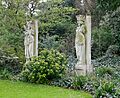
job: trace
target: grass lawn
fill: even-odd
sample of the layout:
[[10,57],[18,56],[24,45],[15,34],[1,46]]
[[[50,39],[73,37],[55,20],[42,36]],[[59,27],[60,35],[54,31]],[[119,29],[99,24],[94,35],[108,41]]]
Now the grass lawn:
[[4,80],[0,80],[0,98],[91,98],[93,97],[89,94],[82,91],[81,92],[79,91],[69,90],[57,87],[42,85],[38,85],[26,83],[20,82],[16,82]]

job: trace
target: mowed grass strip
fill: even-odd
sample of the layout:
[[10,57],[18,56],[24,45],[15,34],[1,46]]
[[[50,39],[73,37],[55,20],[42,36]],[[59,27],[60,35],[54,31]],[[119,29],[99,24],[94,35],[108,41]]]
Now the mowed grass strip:
[[91,95],[87,93],[82,91],[78,91],[70,90],[62,88],[51,86],[43,85],[39,85],[27,83],[20,82],[16,82],[5,80],[0,80],[0,98],[92,98],[92,96]]

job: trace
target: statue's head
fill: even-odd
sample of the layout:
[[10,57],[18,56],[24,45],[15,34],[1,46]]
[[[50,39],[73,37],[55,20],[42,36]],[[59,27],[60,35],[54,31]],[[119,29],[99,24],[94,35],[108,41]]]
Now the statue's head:
[[30,29],[31,29],[33,22],[31,21],[27,21],[27,28]]
[[85,20],[85,16],[81,15],[78,15],[76,16],[77,20],[78,26],[80,26],[84,24]]
[[24,26],[25,32],[26,35],[30,35],[34,33],[34,22],[32,21],[27,21],[26,24],[26,26]]

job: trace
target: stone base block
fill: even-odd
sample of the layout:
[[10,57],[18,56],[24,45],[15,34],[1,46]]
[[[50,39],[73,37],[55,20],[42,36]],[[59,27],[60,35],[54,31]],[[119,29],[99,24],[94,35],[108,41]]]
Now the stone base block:
[[75,68],[75,73],[77,76],[81,75],[85,76],[86,74],[86,65],[76,65]]

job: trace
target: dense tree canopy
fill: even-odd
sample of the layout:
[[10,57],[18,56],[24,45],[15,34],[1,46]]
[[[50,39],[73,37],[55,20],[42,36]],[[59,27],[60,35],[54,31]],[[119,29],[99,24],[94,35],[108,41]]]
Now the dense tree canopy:
[[24,56],[24,26],[28,20],[33,20],[37,18],[39,21],[39,37],[49,35],[58,35],[65,39],[65,37],[72,33],[73,34],[75,30],[75,22],[74,18],[73,18],[76,11],[74,8],[67,6],[64,0],[50,0],[47,2],[41,2],[38,0],[24,0],[26,1],[18,0],[0,0],[0,40],[0,44],[2,49],[4,49],[10,53],[15,53],[18,57],[23,58]]
[[[119,6],[120,5],[120,1],[118,0],[86,0],[82,3],[84,3],[84,7],[80,4],[83,2],[76,0],[49,0],[46,2],[42,2],[39,0],[24,0],[26,1],[20,0],[0,0],[0,42],[1,48],[9,52],[9,53],[13,53],[22,58],[24,57],[24,26],[28,20],[32,20],[37,19],[39,20],[39,48],[45,48],[46,46],[45,44],[49,42],[49,41],[53,44],[55,44],[57,40],[57,44],[62,44],[62,46],[60,45],[55,45],[56,49],[59,49],[63,51],[68,54],[71,50],[74,54],[74,38],[75,34],[76,24],[75,14],[82,11],[83,13],[88,10],[93,11],[93,22],[92,20],[94,26],[98,26],[101,19],[104,19],[103,21],[106,22],[103,24],[107,24],[108,27],[111,27],[111,31],[109,30],[105,31],[113,32],[111,38],[115,38],[115,42],[113,43],[117,43],[119,46],[119,38],[118,36],[119,30],[113,28],[119,28],[119,21],[117,21],[119,15],[116,14],[118,10],[114,12]],[[109,12],[109,20],[107,23],[106,21],[102,16],[106,15],[107,12]],[[116,18],[112,17],[116,16]],[[53,40],[54,41],[51,41],[49,40]],[[108,47],[104,48],[107,49]],[[102,30],[97,30],[100,31]],[[103,48],[98,48],[101,49]],[[105,49],[104,52],[106,51]]]
[[109,12],[107,11],[113,11],[117,9],[120,5],[120,0],[96,0],[97,2],[97,7],[103,11]]
[[25,23],[25,16],[24,3],[20,1],[16,0],[11,0],[5,1],[7,0],[1,0],[0,3],[1,7],[0,5],[0,14],[1,12],[0,17],[0,42],[1,48],[2,48],[7,51],[11,53],[13,53],[13,50],[16,55],[23,53],[20,51],[23,51],[22,46],[23,48],[23,26]]

